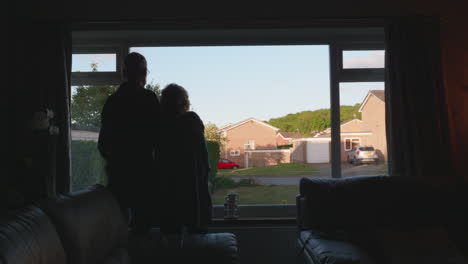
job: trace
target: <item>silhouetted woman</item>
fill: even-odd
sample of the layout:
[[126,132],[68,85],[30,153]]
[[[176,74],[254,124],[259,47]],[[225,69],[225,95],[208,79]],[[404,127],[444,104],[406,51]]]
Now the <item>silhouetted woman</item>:
[[117,91],[108,97],[102,112],[102,124],[99,136],[99,150],[106,161],[106,168],[108,176],[108,187],[120,204],[125,215],[131,208],[131,226],[137,231],[146,231],[155,220],[159,198],[155,195],[159,194],[159,180],[154,168],[155,160],[154,160],[159,130],[160,114],[159,100],[155,93],[145,88],[147,72],[147,61],[140,53],[130,53],[125,59],[123,73],[125,81],[120,86]]
[[211,219],[211,199],[208,188],[208,181],[209,167],[208,154],[204,134],[204,126],[198,115],[194,112],[189,111],[190,102],[187,91],[182,86],[171,84],[163,89],[161,97],[162,116],[161,155],[158,155],[162,171],[162,180],[164,203],[163,218],[161,224],[162,233],[177,233],[185,226],[189,233],[202,233],[207,232],[207,226]]

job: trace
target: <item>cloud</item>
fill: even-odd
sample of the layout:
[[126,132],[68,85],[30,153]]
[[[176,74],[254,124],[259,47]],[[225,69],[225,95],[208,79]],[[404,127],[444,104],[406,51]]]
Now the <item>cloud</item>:
[[345,57],[343,61],[343,68],[383,68],[385,64],[385,59],[384,52],[380,51],[374,51],[370,52],[366,52],[365,56],[359,55],[348,56],[350,57],[351,58],[346,58],[347,56],[343,56]]

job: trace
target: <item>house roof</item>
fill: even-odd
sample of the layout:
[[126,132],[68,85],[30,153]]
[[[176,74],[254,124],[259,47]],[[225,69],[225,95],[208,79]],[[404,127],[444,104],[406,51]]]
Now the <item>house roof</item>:
[[372,95],[379,99],[380,100],[384,103],[385,103],[385,94],[384,90],[370,90],[361,104],[360,109],[359,107],[358,112],[362,112],[362,110],[367,102],[371,96]]
[[[327,138],[331,136],[331,128],[327,128],[323,130],[318,132],[314,137],[315,138]],[[344,121],[340,123],[340,127],[347,125],[353,122],[363,122],[362,120],[358,119],[354,119],[350,120]],[[351,133],[369,133],[365,131],[363,132],[342,132],[341,134],[343,135]]]
[[238,122],[239,123],[229,124],[224,126],[219,129],[221,131],[225,131],[230,130],[234,128],[242,125],[250,121],[253,121],[268,127],[278,132],[279,128],[277,128],[268,124],[257,119],[252,117],[242,121]]
[[341,122],[340,126],[343,126],[353,122],[362,122],[362,120],[358,119],[355,118],[355,119],[345,121]]
[[284,138],[286,139],[288,138],[292,138],[296,139],[297,138],[301,138],[301,134],[297,132],[279,132],[278,135],[280,135]]

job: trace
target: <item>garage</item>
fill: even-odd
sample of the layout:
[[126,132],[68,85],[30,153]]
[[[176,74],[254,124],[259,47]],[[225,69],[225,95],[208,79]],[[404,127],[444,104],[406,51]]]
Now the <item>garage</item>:
[[330,147],[331,137],[324,137],[322,138],[304,138],[293,140],[293,149],[291,154],[291,158],[293,162],[318,163],[330,163]]
[[307,142],[307,163],[329,163],[330,161],[330,147],[329,141],[321,140],[317,141],[311,141]]

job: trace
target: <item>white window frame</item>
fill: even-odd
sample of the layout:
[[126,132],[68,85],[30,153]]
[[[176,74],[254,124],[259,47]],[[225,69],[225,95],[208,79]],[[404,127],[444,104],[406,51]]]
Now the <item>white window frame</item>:
[[[344,149],[345,151],[349,151],[353,149],[353,141],[354,143],[356,139],[357,141],[358,142],[356,143],[361,144],[361,139],[359,138],[354,138],[356,137],[350,138],[351,137],[347,137],[345,138],[344,139]],[[349,148],[347,148],[347,144],[346,142],[348,139],[350,144]]]
[[230,156],[231,156],[235,157],[240,156],[240,151],[238,150],[230,150]]
[[[117,84],[121,82],[120,72],[123,58],[129,53],[130,47],[169,46],[221,46],[244,45],[328,45],[329,49],[331,119],[332,149],[332,177],[341,178],[341,150],[339,82],[369,82],[384,81],[384,69],[342,69],[342,50],[381,50],[384,46],[384,34],[383,28],[388,22],[384,20],[355,21],[345,20],[342,21],[332,21],[324,27],[324,21],[306,22],[296,26],[293,22],[288,29],[281,23],[277,24],[278,29],[274,29],[274,25],[269,27],[233,30],[221,29],[204,30],[202,25],[196,25],[200,30],[194,35],[193,25],[175,25],[171,21],[166,24],[159,22],[155,25],[146,25],[146,29],[154,26],[154,29],[134,31],[131,39],[117,25],[107,25],[109,30],[114,30],[115,34],[99,35],[99,32],[92,32],[88,37],[88,31],[94,28],[78,27],[78,35],[74,31],[73,48],[77,43],[79,47],[110,46],[117,47],[118,52],[117,71],[106,77],[104,72],[91,74],[80,79],[72,78],[72,85]],[[296,215],[296,204],[280,205],[267,205],[263,204],[251,205],[244,205],[239,205],[241,217],[280,218],[287,218],[294,219]],[[214,205],[214,218],[222,218],[223,210],[223,205]],[[103,53],[100,51],[94,51],[91,53]],[[244,32],[249,30],[254,32]]]
[[330,91],[331,127],[331,144],[332,164],[331,173],[333,178],[341,178],[342,174],[341,163],[341,132],[340,109],[340,82],[385,82],[385,68],[371,68],[343,69],[343,51],[362,50],[385,50],[385,43],[383,39],[376,41],[361,41],[357,42],[349,41],[337,41],[330,44],[330,50],[329,54],[330,58]]
[[255,150],[255,141],[253,140],[248,140],[247,143],[244,144],[244,150]]
[[71,86],[90,85],[119,85],[122,81],[121,74],[123,59],[127,53],[128,47],[121,45],[103,45],[91,46],[88,44],[79,44],[79,41],[77,45],[73,45],[72,54],[116,54],[116,70],[109,72],[72,72],[71,79]]

